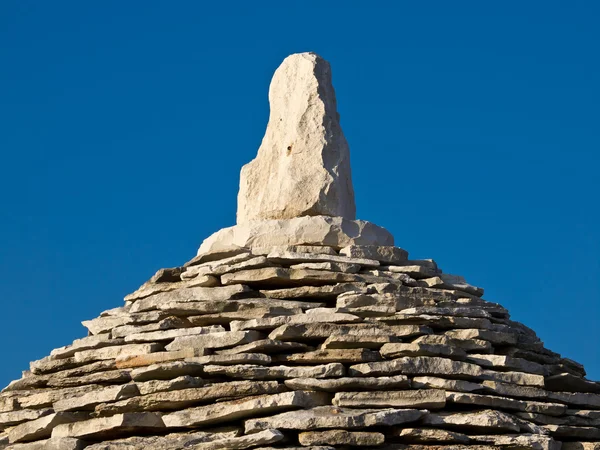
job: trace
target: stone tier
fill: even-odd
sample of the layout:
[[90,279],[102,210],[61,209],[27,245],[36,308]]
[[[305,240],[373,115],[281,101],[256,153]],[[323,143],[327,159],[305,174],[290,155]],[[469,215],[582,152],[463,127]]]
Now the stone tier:
[[22,450],[241,449],[301,449],[324,450],[353,448],[400,449],[473,449],[600,450],[600,384],[586,379],[583,366],[545,348],[532,329],[511,320],[507,310],[482,298],[483,290],[466,282],[462,277],[442,273],[433,260],[410,260],[407,252],[386,242],[378,246],[385,230],[368,225],[348,227],[356,222],[315,217],[297,219],[285,229],[289,240],[269,246],[264,233],[223,231],[205,245],[194,259],[180,267],[159,270],[147,283],[125,298],[125,305],[102,313],[97,318],[83,322],[90,334],[50,353],[48,357],[32,362],[29,370],[0,393],[0,449]]

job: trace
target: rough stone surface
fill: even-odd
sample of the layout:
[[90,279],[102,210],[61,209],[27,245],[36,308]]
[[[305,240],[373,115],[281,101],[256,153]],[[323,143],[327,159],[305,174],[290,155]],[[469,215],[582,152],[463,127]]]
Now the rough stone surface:
[[222,230],[205,240],[194,258],[178,266],[160,269],[119,305],[83,323],[89,334],[30,363],[29,369],[0,392],[0,449],[25,450],[253,449],[258,450],[347,450],[360,447],[387,450],[561,450],[600,450],[600,383],[587,379],[584,366],[546,348],[531,328],[512,320],[506,308],[482,298],[484,290],[441,270],[433,260],[410,260],[385,229],[354,218],[348,195],[351,189],[347,155],[324,62],[313,55],[296,55],[290,58],[309,65],[279,72],[273,83],[272,114],[258,157],[243,170],[239,224]]
[[423,415],[422,411],[411,409],[349,409],[330,406],[323,406],[289,413],[282,413],[274,416],[263,418],[246,420],[245,425],[246,433],[272,428],[298,430],[333,429],[337,428],[346,429],[364,428],[378,426],[393,426],[416,421]]
[[369,222],[358,220],[351,220],[340,217],[316,216],[304,216],[286,220],[268,220],[257,222],[245,223],[218,231],[203,241],[198,251],[198,255],[235,248],[246,248],[279,246],[310,245],[318,244],[338,248],[353,244],[366,245],[393,245],[393,236],[385,229]]
[[331,69],[326,61],[314,53],[302,53],[288,56],[274,74],[269,91],[270,115],[266,132],[256,158],[242,168],[238,198],[237,223],[255,220],[278,219],[290,219],[296,217],[322,215],[355,219],[355,206],[351,175],[349,148],[340,126],[334,89],[331,80]]
[[303,446],[318,445],[338,445],[361,446],[369,447],[370,446],[379,446],[385,442],[385,435],[377,432],[354,431],[338,430],[329,430],[327,431],[320,431],[304,432],[299,434],[299,441]]
[[299,391],[263,396],[253,398],[227,402],[222,402],[163,415],[162,419],[167,427],[190,427],[202,425],[212,425],[252,417],[259,409],[261,415],[292,409],[307,408],[328,403],[328,397],[322,393]]

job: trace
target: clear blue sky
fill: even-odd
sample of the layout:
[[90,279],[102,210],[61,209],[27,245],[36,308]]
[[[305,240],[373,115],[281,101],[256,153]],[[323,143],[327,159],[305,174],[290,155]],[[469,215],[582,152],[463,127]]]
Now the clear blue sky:
[[513,318],[533,327],[550,348],[585,364],[591,378],[600,379],[600,217],[599,206],[600,121],[599,2],[514,1],[502,2],[368,2],[336,1],[270,2],[40,1],[6,0],[0,3],[0,187],[4,196],[0,210],[1,386],[16,378],[29,362],[86,334],[80,323],[121,302],[159,268],[179,265],[193,256],[200,242],[212,232],[234,223],[239,168],[255,156],[268,118],[267,88],[273,71],[287,54],[314,50],[331,62],[343,128],[350,144],[359,217],[387,227],[414,258],[435,258],[446,272],[464,275],[471,282],[486,288],[486,298],[510,308]]

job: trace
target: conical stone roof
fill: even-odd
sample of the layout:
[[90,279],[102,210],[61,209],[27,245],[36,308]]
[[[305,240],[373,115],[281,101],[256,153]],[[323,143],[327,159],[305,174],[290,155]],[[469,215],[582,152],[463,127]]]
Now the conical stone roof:
[[[483,289],[468,284],[462,277],[443,273],[433,260],[412,260],[385,229],[368,222],[354,220],[354,204],[347,145],[341,134],[328,64],[313,53],[287,57],[275,76],[270,93],[272,109],[267,134],[256,160],[242,171],[238,225],[219,231],[204,241],[196,257],[179,267],[159,270],[150,280],[124,299],[126,303],[83,323],[89,334],[39,360],[0,393],[0,448],[37,450],[228,449],[302,449],[323,450],[357,448],[433,450],[438,449],[600,449],[600,384],[586,379],[583,366],[545,348],[533,330],[511,320],[506,308],[483,299]],[[260,192],[260,186],[272,190],[280,186],[285,202],[271,192]],[[309,187],[311,171],[319,174]]]

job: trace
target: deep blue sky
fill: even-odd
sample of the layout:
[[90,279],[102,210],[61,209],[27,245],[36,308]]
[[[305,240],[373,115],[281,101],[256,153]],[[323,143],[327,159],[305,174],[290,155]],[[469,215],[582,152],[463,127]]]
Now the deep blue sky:
[[160,268],[178,265],[191,258],[204,237],[234,223],[239,168],[255,156],[268,118],[267,89],[273,71],[287,54],[314,50],[331,62],[343,128],[350,144],[359,217],[387,227],[414,258],[435,258],[446,272],[461,274],[486,289],[486,298],[510,308],[513,318],[533,327],[550,348],[585,364],[591,378],[600,379],[600,230],[598,166],[600,162],[600,31],[598,2],[446,2],[280,2],[30,1],[6,0],[0,3],[0,185],[4,197],[0,209],[1,387],[18,376],[29,362],[86,334],[79,322],[123,303],[122,299]]

